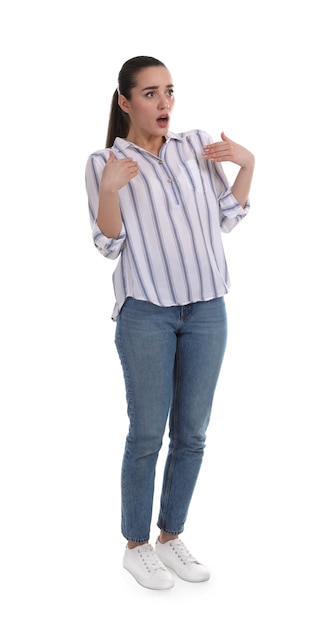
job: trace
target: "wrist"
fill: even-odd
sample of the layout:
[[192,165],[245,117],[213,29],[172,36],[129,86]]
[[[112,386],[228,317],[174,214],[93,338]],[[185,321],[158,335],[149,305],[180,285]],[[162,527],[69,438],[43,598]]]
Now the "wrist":
[[118,192],[118,188],[113,185],[108,183],[103,183],[105,182],[101,181],[99,190],[100,194],[106,195],[108,197],[113,196],[117,196]]
[[248,169],[253,170],[254,168],[255,162],[255,158],[253,154],[251,153],[249,153],[248,158],[245,163],[244,163],[240,166],[244,169]]

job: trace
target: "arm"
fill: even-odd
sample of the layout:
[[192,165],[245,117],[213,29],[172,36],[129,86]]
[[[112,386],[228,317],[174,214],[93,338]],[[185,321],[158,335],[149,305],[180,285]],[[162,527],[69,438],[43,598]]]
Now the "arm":
[[122,221],[118,196],[118,190],[130,181],[138,172],[138,164],[129,158],[115,160],[114,153],[111,152],[102,174],[99,190],[99,201],[97,217],[97,223],[100,229],[106,237],[111,238],[118,239],[122,228]]
[[240,205],[244,208],[247,202],[251,185],[255,162],[254,155],[245,148],[232,141],[223,133],[221,133],[222,141],[205,146],[203,154],[204,158],[216,162],[220,162],[231,161],[241,167],[231,188],[234,197]]

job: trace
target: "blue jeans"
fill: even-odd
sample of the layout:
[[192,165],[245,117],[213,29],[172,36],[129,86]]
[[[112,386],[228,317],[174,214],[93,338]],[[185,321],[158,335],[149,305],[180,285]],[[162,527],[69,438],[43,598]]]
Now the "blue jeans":
[[227,322],[224,298],[180,306],[162,307],[147,302],[128,298],[123,306],[117,321],[115,341],[122,365],[124,375],[129,421],[129,428],[123,457],[121,481],[122,503],[122,532],[127,541],[144,542],[149,540],[153,502],[156,464],[167,422],[169,417],[169,447],[164,472],[159,515],[157,523],[159,528],[170,534],[182,533],[204,453],[207,426],[209,422],[213,398],[225,350],[227,333]]

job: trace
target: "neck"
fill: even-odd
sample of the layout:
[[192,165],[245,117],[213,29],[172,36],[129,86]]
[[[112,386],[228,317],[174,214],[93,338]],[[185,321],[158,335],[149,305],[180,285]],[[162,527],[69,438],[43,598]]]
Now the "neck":
[[153,154],[158,155],[160,151],[161,147],[166,140],[165,136],[157,137],[159,136],[147,137],[138,135],[134,132],[129,131],[128,135],[127,135],[126,139],[131,142],[145,150],[146,150]]

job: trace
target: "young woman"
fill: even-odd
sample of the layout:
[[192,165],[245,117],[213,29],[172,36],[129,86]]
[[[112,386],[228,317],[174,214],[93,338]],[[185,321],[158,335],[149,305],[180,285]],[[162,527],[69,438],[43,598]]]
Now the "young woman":
[[[205,132],[197,130],[175,134],[169,130],[174,102],[173,82],[169,71],[163,63],[152,57],[140,56],[128,60],[120,70],[118,84],[112,101],[106,148],[90,154],[86,168],[86,183],[94,244],[105,257],[119,260],[113,276],[116,303],[113,314],[116,325],[115,341],[123,369],[128,408],[129,424],[122,464],[122,533],[127,541],[123,565],[141,585],[153,589],[167,589],[174,585],[173,571],[182,579],[192,582],[207,581],[209,570],[193,557],[179,536],[183,531],[202,460],[213,399],[226,345],[227,324],[224,299],[229,287],[229,280],[220,231],[230,232],[249,211],[248,198],[254,166],[254,157],[248,150],[232,141],[222,132],[220,141],[213,143]],[[167,422],[169,431],[169,448],[164,470],[158,525],[160,532],[154,547],[149,543],[156,464]],[[232,186],[227,181],[221,163],[226,161],[238,164],[239,170]]]

